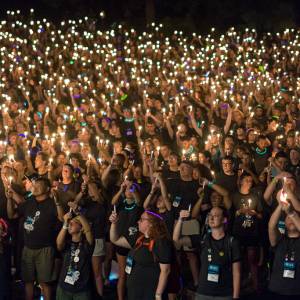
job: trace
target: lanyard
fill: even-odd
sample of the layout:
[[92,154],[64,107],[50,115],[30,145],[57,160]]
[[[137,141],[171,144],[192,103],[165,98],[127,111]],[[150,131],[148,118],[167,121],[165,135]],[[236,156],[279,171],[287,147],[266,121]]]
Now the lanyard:
[[287,241],[286,246],[285,257],[285,261],[294,261],[295,259],[295,240],[293,239],[288,238]]
[[[213,249],[212,242],[212,238],[210,235],[208,241],[209,246],[207,250],[208,252],[208,258],[207,258],[209,263],[212,262],[212,255]],[[225,235],[224,238],[222,240],[222,244],[221,248],[218,248],[216,243],[214,244],[215,248],[217,248],[218,255],[221,257],[223,257],[225,253],[224,252],[224,247],[225,249],[224,245]]]
[[76,247],[74,242],[73,244],[72,242],[71,246],[70,259],[68,270],[68,272],[73,271],[77,271],[78,269],[78,265],[80,260],[79,256],[80,252],[80,250],[82,243],[80,242]]

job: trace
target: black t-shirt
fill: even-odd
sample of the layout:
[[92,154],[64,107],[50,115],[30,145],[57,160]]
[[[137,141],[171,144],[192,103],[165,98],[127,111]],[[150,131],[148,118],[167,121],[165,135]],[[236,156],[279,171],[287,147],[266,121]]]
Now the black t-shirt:
[[133,264],[131,272],[127,277],[128,299],[133,300],[151,300],[155,299],[155,294],[159,278],[160,272],[159,264],[171,264],[173,258],[172,243],[171,241],[164,239],[159,239],[154,242],[152,252],[149,248],[150,239],[145,239],[143,243],[140,247],[136,247],[136,242],[139,236],[139,232],[127,238],[127,240],[133,249],[129,252],[128,257],[133,258]]
[[171,171],[168,167],[164,167],[162,170],[162,174],[163,178],[167,181],[175,179],[180,179],[180,174],[179,170],[177,171]]
[[[190,236],[193,248],[199,249],[200,255],[200,263],[201,267],[200,270],[198,290],[197,293],[212,296],[228,296],[232,295],[233,287],[232,264],[241,260],[241,256],[239,244],[237,240],[227,235],[220,240],[216,240],[210,235],[206,236],[204,240],[201,239],[200,235],[193,235],[195,236]],[[208,271],[210,265],[219,268],[219,277],[218,282],[213,282],[208,280]],[[208,254],[211,253],[211,258]],[[210,257],[211,261],[209,262]]]
[[254,163],[257,174],[259,174],[263,171],[265,167],[267,167],[269,163],[268,160],[270,156],[271,158],[271,151],[270,147],[268,147],[261,151],[258,151],[257,147],[253,155]]
[[92,199],[88,197],[84,199],[83,206],[83,213],[91,225],[91,229],[93,234],[94,239],[99,239],[104,238],[105,233],[106,217],[106,213],[103,205],[102,204],[92,200]]
[[63,262],[60,274],[59,281],[59,285],[62,289],[67,291],[71,293],[77,293],[82,292],[88,290],[91,280],[91,259],[93,251],[93,247],[86,242],[77,243],[70,241],[68,241],[63,252]]
[[233,175],[226,175],[225,173],[221,172],[221,173],[217,175],[215,183],[226,189],[229,193],[233,193],[237,191],[238,187],[237,184],[238,176],[236,173]]
[[59,183],[58,190],[58,198],[65,211],[69,210],[68,209],[68,202],[73,202],[76,196],[79,192],[80,190],[80,186],[79,182],[75,181],[73,181],[69,184],[64,184],[61,182]]
[[18,208],[18,214],[24,217],[24,221],[23,225],[24,231],[24,245],[29,248],[34,249],[38,249],[54,245],[56,236],[57,212],[56,206],[53,199],[49,198],[45,200],[38,202],[34,198],[30,198],[29,200],[21,204]]
[[132,236],[138,232],[138,223],[137,223],[140,217],[143,212],[143,208],[137,205],[136,204],[135,202],[131,204],[128,204],[125,199],[121,199],[117,206],[117,210],[119,215],[119,220],[117,224],[119,234],[126,237],[128,236]]
[[121,130],[122,136],[126,137],[126,140],[132,142],[136,142],[136,131],[134,121],[134,119],[123,119],[121,122]]
[[[274,262],[269,285],[269,289],[273,292],[284,295],[298,295],[300,298],[300,286],[299,282],[300,278],[300,238],[289,238],[285,236],[278,242],[275,248],[275,253]],[[284,270],[284,262],[291,262],[292,258],[294,259],[295,267],[295,278],[283,278]]]
[[[260,239],[260,220],[255,216],[241,214],[234,217],[233,230],[233,235],[239,239],[240,243],[246,246],[256,246]],[[239,192],[235,192],[232,197],[232,201],[234,210],[237,211],[242,208],[248,207],[252,210],[254,210],[258,213],[262,213],[263,209],[261,201],[258,197],[256,193],[251,192],[247,194],[242,194]]]
[[190,204],[192,209],[193,205],[194,206],[198,199],[198,195],[197,192],[199,188],[199,184],[198,181],[194,180],[190,181],[184,181],[180,179],[176,179],[172,180],[169,180],[167,184],[168,193],[169,193],[173,208],[176,214],[176,219],[178,218],[180,210],[187,210],[189,207]]

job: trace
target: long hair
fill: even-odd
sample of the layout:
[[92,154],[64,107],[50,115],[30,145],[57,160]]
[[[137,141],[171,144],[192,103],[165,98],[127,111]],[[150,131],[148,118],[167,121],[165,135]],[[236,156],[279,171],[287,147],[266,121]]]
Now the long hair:
[[171,238],[167,228],[164,220],[155,213],[152,214],[151,212],[147,211],[146,210],[147,216],[151,225],[148,232],[150,239],[156,240],[159,239],[166,239],[171,240]]

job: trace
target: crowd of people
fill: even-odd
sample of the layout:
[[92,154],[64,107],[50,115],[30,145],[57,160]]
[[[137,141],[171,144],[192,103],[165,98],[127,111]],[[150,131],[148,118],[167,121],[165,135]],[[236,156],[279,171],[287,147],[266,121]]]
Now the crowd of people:
[[233,27],[221,36],[213,27],[209,35],[185,34],[179,31],[166,35],[161,24],[152,24],[147,32],[138,32],[121,24],[106,31],[98,27],[97,22],[87,17],[77,20],[67,20],[58,24],[21,15],[19,11],[9,11],[0,24],[0,93],[1,97],[0,148],[1,166],[0,195],[0,299],[11,299],[13,281],[21,279],[24,284],[26,300],[33,300],[36,283],[40,286],[44,300],[105,299],[105,290],[110,284],[109,277],[113,259],[118,265],[117,300],[143,300],[178,299],[184,289],[194,291],[195,300],[238,299],[244,295],[259,295],[266,292],[274,299],[300,299],[300,201],[299,197],[300,169],[299,111],[300,107],[300,32],[291,28],[279,33],[258,33],[252,29],[237,32]]

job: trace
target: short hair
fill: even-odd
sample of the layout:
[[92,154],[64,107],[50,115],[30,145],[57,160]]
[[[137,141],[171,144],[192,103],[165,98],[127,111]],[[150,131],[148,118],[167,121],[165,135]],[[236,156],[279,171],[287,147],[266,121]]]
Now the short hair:
[[49,155],[45,152],[41,151],[37,153],[37,156],[40,156],[41,158],[44,162],[48,162],[49,158]]
[[275,159],[284,158],[288,159],[288,158],[287,154],[283,151],[280,151],[276,153],[275,158]]
[[223,157],[222,157],[221,161],[226,160],[228,160],[232,162],[233,164],[234,160],[233,157],[228,155],[227,155]]
[[39,182],[43,183],[46,187],[51,188],[51,183],[49,179],[44,177],[38,177],[35,181],[35,182]]

